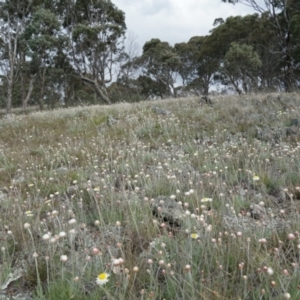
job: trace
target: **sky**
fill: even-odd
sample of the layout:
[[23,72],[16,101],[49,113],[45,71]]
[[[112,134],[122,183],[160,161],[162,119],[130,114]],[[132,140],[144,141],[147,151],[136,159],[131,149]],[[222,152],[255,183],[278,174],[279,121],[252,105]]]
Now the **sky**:
[[222,3],[221,0],[111,0],[119,9],[125,12],[126,19],[127,31],[130,35],[136,37],[135,41],[139,46],[139,52],[145,43],[153,38],[158,38],[162,41],[168,42],[172,45],[182,42],[187,42],[192,36],[207,35],[213,27],[214,20],[217,18],[222,18],[225,20],[228,16],[244,15],[255,13],[253,9],[242,4],[238,4],[234,5],[226,3]]

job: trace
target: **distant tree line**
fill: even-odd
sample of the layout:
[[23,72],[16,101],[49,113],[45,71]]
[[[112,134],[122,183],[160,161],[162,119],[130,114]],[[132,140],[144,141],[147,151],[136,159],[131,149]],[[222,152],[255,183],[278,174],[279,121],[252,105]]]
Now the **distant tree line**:
[[[256,13],[251,15],[216,19],[208,36],[192,36],[189,41],[171,45],[167,42],[154,38],[143,45],[142,54],[138,53],[133,37],[125,39],[126,31],[125,14],[109,0],[0,0],[0,104],[9,114],[12,107],[22,106],[25,111],[28,105],[38,105],[42,110],[45,105],[52,107],[62,104],[68,106],[73,105],[99,103],[109,104],[118,101],[137,101],[154,97],[175,97],[196,94],[208,94],[210,86],[219,84],[226,90],[233,90],[238,93],[281,90],[288,92],[299,89],[300,83],[300,0],[265,0],[265,5],[261,8],[255,0],[241,0],[242,3],[252,6]],[[223,0],[221,1],[235,4],[237,0]]]

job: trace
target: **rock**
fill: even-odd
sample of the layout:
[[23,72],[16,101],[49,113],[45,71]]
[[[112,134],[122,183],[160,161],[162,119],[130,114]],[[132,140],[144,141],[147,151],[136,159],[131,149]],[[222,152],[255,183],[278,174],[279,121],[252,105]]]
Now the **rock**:
[[222,224],[229,230],[234,231],[241,231],[245,233],[251,232],[255,234],[261,234],[262,230],[267,231],[271,233],[275,230],[291,230],[291,225],[289,220],[286,220],[279,217],[272,218],[268,215],[269,209],[263,216],[265,216],[261,219],[258,219],[253,216],[244,216],[240,217],[224,215]]
[[15,183],[15,185],[22,184],[24,181],[25,183],[25,176],[21,175],[22,174],[17,174],[12,181],[14,185]]
[[16,281],[20,279],[20,277],[21,279],[24,273],[24,270],[20,268],[17,269],[13,271],[15,272],[8,274],[8,276],[6,278],[5,282],[2,284],[1,289],[1,290],[5,290],[11,283]]
[[171,112],[167,110],[154,106],[152,106],[152,110],[156,113],[162,115],[167,115],[171,114]]
[[259,140],[267,142],[273,142],[278,143],[282,141],[286,136],[286,130],[282,128],[272,129],[268,128],[270,127],[261,128],[257,126],[256,127],[256,138]]
[[292,119],[291,124],[290,126],[294,126],[298,127],[299,125],[299,120],[297,119]]
[[55,170],[57,174],[66,174],[68,172],[68,168],[66,167],[60,166],[62,167],[60,167]]
[[251,205],[250,206],[250,216],[255,219],[258,220],[262,219],[266,213],[265,208],[257,204],[253,204]]
[[299,133],[299,127],[295,125],[292,125],[286,129],[286,136],[291,136],[300,134]]
[[164,196],[158,196],[154,201],[152,204],[152,211],[153,215],[162,221],[162,222],[167,223],[172,227],[180,227],[181,225],[181,219],[184,213],[182,206],[178,204],[175,200],[169,199],[168,197]]
[[77,185],[72,185],[68,187],[67,190],[67,195],[68,195],[70,196],[79,192],[79,186]]
[[7,200],[7,194],[1,191],[0,192],[0,202],[6,200]]
[[258,126],[254,127],[256,128],[256,138],[259,140],[263,141],[267,141],[271,140],[272,135],[272,131],[268,128],[261,128]]
[[[263,193],[258,193],[250,190],[247,197],[252,199],[249,208],[243,207],[238,215],[236,211],[233,215],[231,211],[226,212],[223,216],[223,223],[225,227],[231,230],[236,231],[259,233],[262,229],[267,230],[272,232],[275,229],[281,229],[290,227],[291,223],[289,219],[284,217],[286,216],[280,212],[284,209],[286,213],[291,210],[290,201],[286,202],[281,200],[281,196],[276,193],[276,197],[271,195]],[[257,204],[262,201],[265,204]],[[278,187],[278,193],[281,191]],[[247,199],[245,203],[247,206]]]
[[23,279],[25,272],[22,268],[17,268],[19,269],[16,269],[6,277],[5,281],[2,285],[0,291],[0,300],[4,299],[27,300],[31,300],[33,299],[26,290],[26,288],[24,285],[24,281]]
[[112,116],[110,114],[107,120],[107,125],[110,126],[111,126],[118,123],[119,121]]
[[286,137],[291,141],[297,141],[300,134],[299,120],[295,118],[296,119],[292,119],[289,127],[286,128]]

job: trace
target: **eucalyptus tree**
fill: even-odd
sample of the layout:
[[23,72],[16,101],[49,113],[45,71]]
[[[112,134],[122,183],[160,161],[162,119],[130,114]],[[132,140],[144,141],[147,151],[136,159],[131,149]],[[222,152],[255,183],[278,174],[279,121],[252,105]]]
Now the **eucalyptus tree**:
[[221,77],[224,84],[228,85],[232,85],[236,91],[240,94],[242,93],[241,87],[246,93],[253,90],[257,91],[258,72],[261,65],[261,61],[257,53],[253,49],[253,47],[245,44],[240,44],[233,42],[230,47],[229,51],[226,53],[224,61],[220,69],[221,73]]
[[145,98],[143,99],[161,99],[168,95],[169,91],[166,85],[161,82],[158,81],[149,76],[145,75],[140,75],[135,82],[140,94]]
[[206,46],[214,53],[214,56],[218,56],[221,58],[223,58],[225,54],[229,49],[232,42],[236,42],[244,44],[249,44],[249,37],[256,27],[257,21],[259,18],[259,14],[254,14],[252,15],[248,15],[244,17],[240,16],[232,16],[228,17],[225,21],[222,19],[216,19],[214,23],[214,28],[210,31],[210,35],[207,36]]
[[206,36],[205,39],[194,38],[194,43],[200,44],[202,61],[200,60],[198,71],[198,75],[205,74],[204,78],[201,79],[206,88],[212,82],[216,83],[219,82],[224,85],[232,84],[238,79],[230,80],[231,77],[227,71],[231,70],[228,65],[229,61],[225,62],[225,55],[230,50],[231,42],[237,42],[241,44],[247,44],[249,35],[251,33],[253,24],[258,15],[253,15],[244,17],[241,16],[229,17],[224,21],[223,19],[219,18],[215,20],[214,25],[215,27],[210,31],[210,35]]
[[174,48],[177,54],[180,61],[180,63],[178,67],[178,72],[182,80],[182,84],[185,88],[187,86],[193,77],[193,73],[195,68],[195,64],[197,60],[199,55],[198,50],[193,44],[189,43],[181,42],[183,43],[178,43],[174,45]]
[[111,82],[116,74],[116,63],[120,60],[123,49],[123,41],[126,29],[125,18],[124,12],[119,9],[109,0],[79,0],[75,1],[67,0],[62,0],[65,4],[65,8],[62,12],[64,30],[67,32],[69,40],[69,48],[68,55],[70,56],[71,64],[75,66],[76,71],[84,83],[92,87],[103,102],[110,105],[111,102],[107,93],[107,84]]
[[197,84],[201,90],[202,93],[206,95],[208,94],[209,88],[213,81],[214,74],[217,72],[220,62],[220,57],[216,53],[217,49],[211,48],[209,43],[208,36],[195,36],[190,39],[188,43],[194,46],[197,50],[197,54],[198,54],[196,58],[194,71],[193,73],[194,81],[191,82],[190,85]]
[[261,65],[259,68],[258,77],[259,75],[259,85],[258,90],[271,91],[282,89],[282,70],[281,72],[282,64],[281,59],[280,50],[276,41],[276,33],[272,25],[269,15],[265,13],[261,14],[262,15],[255,14],[257,17],[253,21],[253,25],[250,33],[247,38],[247,45],[252,46],[254,51],[258,54],[261,61]]
[[219,61],[218,56],[216,56],[213,48],[211,48],[208,42],[207,36],[193,36],[187,43],[183,43],[175,44],[175,49],[180,59],[181,64],[179,66],[179,73],[182,79],[184,85],[186,85],[201,94],[208,95],[209,88],[212,83],[214,74],[218,69],[219,65]]
[[1,59],[0,70],[6,81],[7,90],[6,103],[6,111],[9,115],[11,111],[13,94],[13,86],[19,70],[18,58],[20,38],[27,24],[30,17],[32,6],[35,4],[30,0],[0,0],[0,47]]
[[[279,59],[279,49],[275,42],[276,35],[273,29],[269,16],[266,13],[261,15],[257,14],[248,15],[244,17],[238,16],[232,17],[228,17],[225,21],[217,18],[214,24],[216,27],[211,30],[211,34],[207,37],[205,45],[206,51],[214,56],[214,58],[219,60],[220,69],[214,73],[214,81],[234,86],[228,76],[228,70],[234,71],[234,66],[229,67],[229,61],[233,62],[232,58],[228,61],[228,56],[225,64],[225,58],[226,54],[231,49],[232,43],[237,43],[238,45],[245,45],[253,47],[253,51],[248,50],[243,46],[244,50],[250,54],[254,51],[258,56],[261,63],[257,65],[256,74],[256,79],[252,78],[251,83],[246,89],[250,88],[259,89],[272,89],[280,86],[280,73],[281,63]],[[242,83],[242,77],[237,80]],[[239,92],[242,92],[240,85]],[[238,74],[243,75],[235,72],[235,76]],[[246,79],[249,81],[249,77]]]
[[152,39],[145,43],[143,47],[143,51],[142,55],[139,60],[142,71],[144,76],[148,76],[151,80],[151,82],[154,81],[160,86],[159,90],[161,91],[164,90],[167,95],[176,97],[176,82],[179,70],[180,60],[178,56],[173,47],[166,42],[163,42],[158,39]]
[[[43,109],[44,103],[46,80],[47,71],[53,67],[55,60],[54,60],[60,47],[65,43],[65,41],[60,32],[61,28],[61,24],[55,13],[52,12],[48,9],[39,6],[33,13],[30,22],[26,27],[21,37],[21,40],[26,52],[26,56],[30,59],[30,73],[33,74],[31,81],[36,76],[38,77],[39,87],[39,103],[40,109]],[[26,102],[22,105],[26,107]]]
[[238,2],[252,7],[256,11],[262,14],[264,13],[269,16],[273,29],[276,34],[276,41],[281,55],[280,59],[283,67],[284,83],[285,91],[290,91],[295,88],[296,82],[294,74],[295,64],[293,54],[298,53],[294,51],[300,41],[300,37],[294,25],[299,24],[300,6],[299,0],[264,0],[262,5],[260,1],[254,0],[223,0],[221,1],[234,4]]
[[291,23],[291,32],[293,37],[292,46],[292,50],[291,50],[293,61],[293,68],[294,74],[296,78],[296,83],[299,89],[300,87],[300,5],[299,1],[294,1],[295,5],[297,2],[297,11],[298,13],[294,15],[292,20]]

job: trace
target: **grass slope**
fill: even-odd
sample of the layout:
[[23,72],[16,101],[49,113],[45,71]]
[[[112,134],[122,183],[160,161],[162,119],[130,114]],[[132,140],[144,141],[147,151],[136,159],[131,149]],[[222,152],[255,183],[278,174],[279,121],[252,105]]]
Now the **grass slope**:
[[[300,114],[300,96],[295,94],[286,95],[250,95],[239,97],[214,97],[212,107],[205,104],[200,105],[197,99],[173,99],[160,101],[66,109],[5,117],[0,120],[0,238],[1,242],[0,261],[0,300],[21,296],[36,299],[268,299],[300,299],[299,285],[300,275],[299,269],[300,147],[297,120]],[[109,275],[104,284],[97,285],[96,278],[101,272]]]

